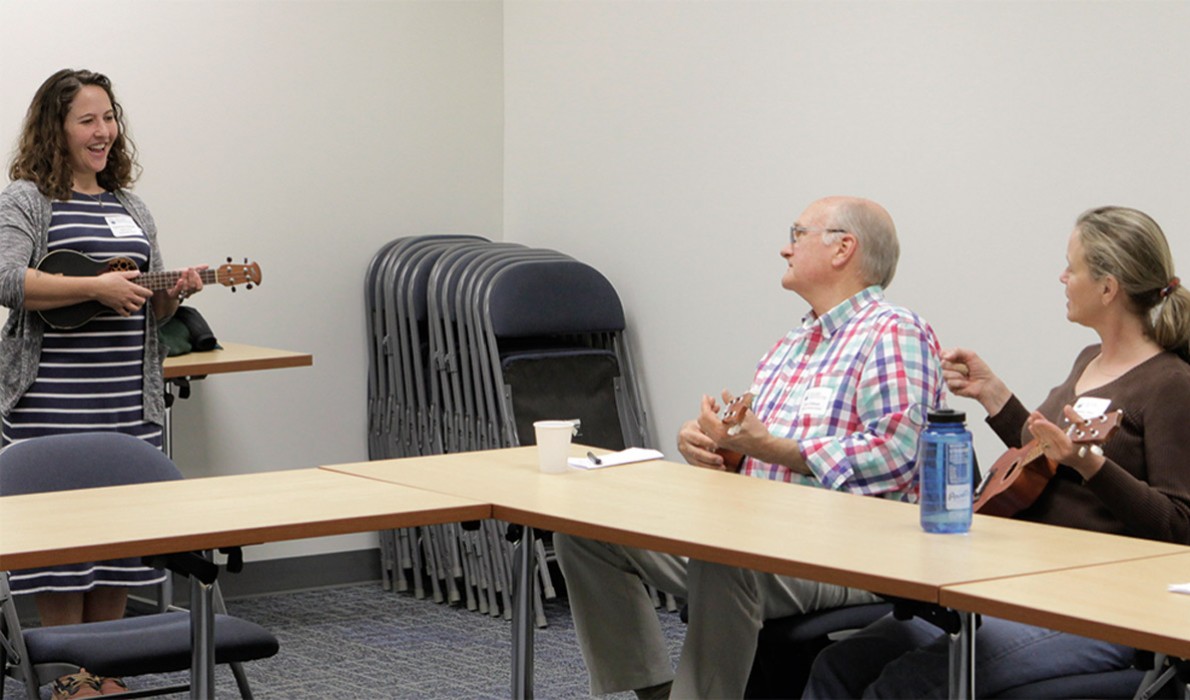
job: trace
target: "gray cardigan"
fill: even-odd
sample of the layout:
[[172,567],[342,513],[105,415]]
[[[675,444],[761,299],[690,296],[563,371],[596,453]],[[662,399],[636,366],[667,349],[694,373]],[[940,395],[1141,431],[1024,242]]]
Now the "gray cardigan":
[[[51,204],[32,182],[21,180],[10,183],[0,194],[0,304],[10,309],[9,317],[0,335],[0,416],[7,416],[36,378],[46,324],[38,314],[24,309],[24,289],[26,270],[37,265],[47,252]],[[167,349],[158,341],[157,322],[151,306],[147,306],[148,327],[144,344],[143,390],[144,419],[148,422],[164,425],[165,410],[162,365]],[[114,194],[147,236],[151,249],[149,264],[151,272],[164,270],[157,239],[155,223],[143,201],[130,191],[117,190]]]

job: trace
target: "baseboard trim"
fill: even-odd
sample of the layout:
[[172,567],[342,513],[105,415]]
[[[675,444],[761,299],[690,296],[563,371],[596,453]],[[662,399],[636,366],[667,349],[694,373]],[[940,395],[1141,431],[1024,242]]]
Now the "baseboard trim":
[[[251,597],[380,581],[382,576],[379,548],[246,562],[241,572],[232,574],[221,567],[218,581],[225,600],[232,600]],[[173,598],[174,604],[187,607],[189,599],[189,580],[175,575]],[[32,595],[15,596],[18,612],[23,620],[35,620],[37,616]],[[151,587],[141,591],[133,590],[134,598],[155,600],[157,588]],[[138,609],[146,607],[137,600],[130,600],[130,605],[136,604]]]
[[221,570],[219,581],[225,599],[230,599],[381,581],[382,576],[380,550],[374,549],[360,550],[247,562],[241,572],[234,574]]
[[[245,562],[242,572],[230,573],[221,565],[218,581],[225,600],[233,600],[252,597],[381,581],[380,549],[369,549]],[[189,580],[174,575],[174,604],[187,607],[189,599]]]

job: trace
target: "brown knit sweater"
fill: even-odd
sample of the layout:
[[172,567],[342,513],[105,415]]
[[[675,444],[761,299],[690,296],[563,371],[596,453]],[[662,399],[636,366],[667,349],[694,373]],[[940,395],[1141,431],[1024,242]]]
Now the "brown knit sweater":
[[[1122,426],[1104,446],[1106,462],[1102,469],[1086,483],[1076,471],[1063,465],[1035,503],[1015,517],[1031,521],[1190,545],[1190,366],[1173,353],[1165,352],[1152,358],[1109,383],[1089,391],[1084,395],[1111,400],[1108,410],[1123,409]],[[1080,352],[1066,381],[1053,389],[1037,410],[1060,426],[1063,408],[1079,399],[1073,388],[1087,365],[1101,350],[1096,344]],[[1032,438],[1024,426],[1029,412],[1015,396],[999,413],[986,421],[1007,445],[1017,448]]]

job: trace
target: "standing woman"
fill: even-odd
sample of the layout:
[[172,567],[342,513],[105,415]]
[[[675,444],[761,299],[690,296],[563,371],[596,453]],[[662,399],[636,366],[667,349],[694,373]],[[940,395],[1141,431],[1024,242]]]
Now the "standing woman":
[[[1036,502],[1015,516],[1022,520],[1190,545],[1190,440],[1186,439],[1186,417],[1190,412],[1190,296],[1177,277],[1166,238],[1157,223],[1139,210],[1105,206],[1081,214],[1067,244],[1067,267],[1059,278],[1065,287],[1068,320],[1095,330],[1101,342],[1083,349],[1065,381],[1053,389],[1037,410],[1030,413],[978,355],[962,348],[942,353],[944,377],[953,393],[978,400],[988,413],[988,423],[1009,447],[1017,447],[1036,436],[1048,457],[1061,465]],[[944,697],[947,691],[948,639],[938,628],[919,619],[901,623],[889,617],[824,650],[815,661],[804,698],[875,697]],[[1135,652],[1120,645],[985,616],[976,636],[976,695],[993,696],[1019,686],[1052,678],[1127,668]],[[1103,445],[1103,454],[1075,447],[1063,428],[1064,418],[1117,411],[1124,412],[1118,431]]]
[[[12,182],[0,194],[0,303],[10,310],[0,341],[0,446],[48,435],[94,431],[117,431],[137,436],[160,448],[164,418],[163,346],[158,342],[157,324],[174,313],[181,299],[202,289],[199,268],[187,268],[172,289],[155,293],[134,282],[141,271],[163,270],[153,219],[142,201],[128,190],[139,171],[133,145],[126,134],[122,112],[106,76],[84,70],[60,70],[42,84],[29,107],[9,173]],[[136,559],[12,573],[10,579],[15,593],[34,593],[43,626],[116,619],[124,615],[128,586],[153,584],[164,579],[162,572],[142,566]],[[90,277],[50,275],[35,269],[48,252],[69,250],[103,260],[122,256],[135,261],[140,271],[110,272]],[[110,309],[77,328],[61,330],[49,327],[36,312],[69,306],[95,299]],[[55,697],[75,697],[115,691],[119,684],[77,673],[55,689]]]

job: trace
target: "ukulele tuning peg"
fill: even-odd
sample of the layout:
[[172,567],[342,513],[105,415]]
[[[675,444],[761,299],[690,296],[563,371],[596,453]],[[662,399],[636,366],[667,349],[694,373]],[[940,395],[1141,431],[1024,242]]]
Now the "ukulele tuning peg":
[[237,291],[237,287],[235,286],[231,286],[230,289],[232,293],[235,293]]
[[247,285],[246,283],[246,288],[249,290],[253,289],[254,285],[252,283],[248,283]]
[[227,263],[231,263],[232,261],[232,259],[229,255],[226,259]]

